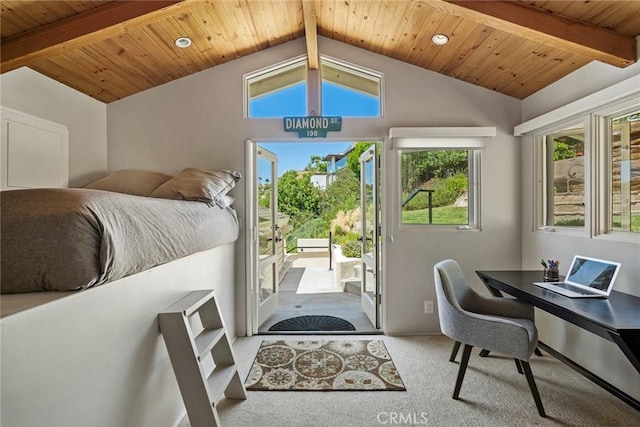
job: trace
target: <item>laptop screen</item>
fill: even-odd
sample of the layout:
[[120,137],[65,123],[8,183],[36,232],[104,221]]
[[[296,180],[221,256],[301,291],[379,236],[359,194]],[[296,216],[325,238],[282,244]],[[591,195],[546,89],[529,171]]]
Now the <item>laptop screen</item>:
[[606,292],[615,278],[619,264],[585,257],[576,256],[572,264],[571,269],[565,281],[579,284],[588,287]]

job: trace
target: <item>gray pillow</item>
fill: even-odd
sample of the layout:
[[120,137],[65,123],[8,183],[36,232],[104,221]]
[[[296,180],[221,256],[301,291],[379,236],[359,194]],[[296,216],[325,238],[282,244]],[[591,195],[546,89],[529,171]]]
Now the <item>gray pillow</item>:
[[100,179],[96,180],[85,186],[88,189],[94,189],[136,195],[143,196],[148,196],[161,185],[171,179],[171,175],[150,171],[124,169],[126,170],[120,170]]
[[198,201],[207,203],[212,205],[216,203],[233,188],[241,178],[240,172],[229,170],[209,170],[197,168],[186,168],[179,174],[169,180],[156,189],[150,196],[160,198],[186,200]]

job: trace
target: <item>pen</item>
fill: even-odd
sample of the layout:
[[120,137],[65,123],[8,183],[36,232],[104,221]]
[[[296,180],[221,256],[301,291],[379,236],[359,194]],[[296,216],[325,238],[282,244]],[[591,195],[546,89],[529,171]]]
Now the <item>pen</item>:
[[544,259],[541,259],[541,264],[546,270],[548,267],[546,263],[545,263]]

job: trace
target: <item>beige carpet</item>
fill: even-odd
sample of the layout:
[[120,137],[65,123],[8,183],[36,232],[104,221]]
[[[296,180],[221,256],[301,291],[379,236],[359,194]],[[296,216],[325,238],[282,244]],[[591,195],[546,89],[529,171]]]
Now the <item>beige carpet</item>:
[[264,340],[261,345],[245,382],[246,390],[271,391],[374,391],[406,390],[393,362],[382,340],[300,340],[294,337],[294,339],[282,340]]
[[[458,402],[451,397],[459,364],[447,362],[453,344],[448,338],[441,336],[396,337],[380,336],[390,353],[408,391],[398,392],[248,392],[246,401],[222,400],[217,408],[224,427],[264,426],[293,427],[306,426],[329,427],[402,425],[453,426],[640,426],[640,413],[614,397],[560,362],[548,355],[531,358],[531,365],[548,418],[544,419],[538,415],[524,376],[517,373],[513,360],[493,354],[487,358],[479,358],[477,349],[473,350]],[[245,378],[264,336],[256,336],[248,338],[238,338],[233,346],[241,375]],[[348,339],[371,339],[371,336],[332,336],[331,340]],[[190,424],[186,417],[179,426],[186,427]],[[290,339],[291,337],[270,336],[269,339]],[[312,336],[299,336],[298,339],[318,339]]]

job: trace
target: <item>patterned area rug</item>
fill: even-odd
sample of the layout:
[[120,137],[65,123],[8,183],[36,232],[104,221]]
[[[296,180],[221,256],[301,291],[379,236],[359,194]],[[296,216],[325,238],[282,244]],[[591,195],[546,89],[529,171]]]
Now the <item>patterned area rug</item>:
[[406,390],[393,362],[390,357],[382,340],[322,341],[264,340],[261,345],[245,383],[246,390],[275,391],[343,391]]

